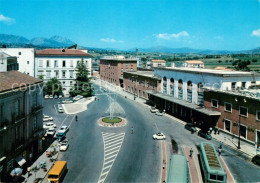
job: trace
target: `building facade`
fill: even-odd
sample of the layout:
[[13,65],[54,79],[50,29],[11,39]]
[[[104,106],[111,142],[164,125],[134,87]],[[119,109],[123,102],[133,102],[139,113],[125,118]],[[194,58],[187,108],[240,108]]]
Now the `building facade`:
[[92,55],[89,54],[80,50],[66,49],[44,49],[46,50],[42,50],[36,51],[35,61],[36,69],[35,76],[39,78],[41,76],[43,76],[44,83],[55,77],[56,78],[61,82],[63,90],[64,96],[68,97],[70,89],[72,88],[75,82],[73,81],[76,79],[77,69],[77,65],[82,61],[84,62],[86,66],[89,71],[89,78],[91,75],[91,61]]
[[158,77],[154,76],[153,71],[139,71],[133,72],[127,71],[129,72],[124,72],[123,75],[124,81],[123,79],[124,87],[125,91],[126,91],[135,95],[142,98],[148,99],[148,93],[145,91],[152,91],[159,92],[161,84],[160,86],[161,79]]
[[35,57],[35,52],[34,48],[0,48],[0,52],[4,52],[9,55],[13,57],[16,57],[19,65],[19,71],[28,75],[35,77],[34,72],[35,74],[35,63],[34,65]]
[[152,66],[153,67],[165,67],[166,65],[166,61],[164,60],[151,60]]
[[188,60],[183,63],[183,67],[198,68],[204,68],[204,62],[203,62],[199,60]]
[[115,85],[123,87],[123,72],[126,71],[137,71],[137,58],[135,57],[126,58],[125,56],[105,56],[100,59],[100,76],[102,80],[115,84]]
[[33,159],[38,153],[42,151],[42,133],[43,128],[42,113],[43,99],[42,90],[43,84],[42,80],[37,79],[17,71],[10,71],[6,72],[0,72],[1,83],[0,88],[0,180],[3,181],[9,175],[11,170],[16,167],[26,168],[26,163]]
[[[227,133],[237,136],[239,135],[239,127],[240,129],[240,134],[242,139],[248,140],[255,144],[258,147],[260,144],[260,90],[229,91],[209,90],[206,89],[204,92],[204,106],[212,110],[221,112],[221,115],[218,121],[217,126]],[[255,91],[255,93],[252,92]]]
[[3,52],[0,52],[0,72],[4,72],[14,70],[18,70],[19,68],[19,64],[17,62],[17,58],[15,57],[13,57]]

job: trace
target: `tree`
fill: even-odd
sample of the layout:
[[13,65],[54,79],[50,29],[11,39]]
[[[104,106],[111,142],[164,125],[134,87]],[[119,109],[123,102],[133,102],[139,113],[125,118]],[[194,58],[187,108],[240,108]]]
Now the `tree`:
[[249,70],[248,65],[252,64],[251,63],[249,60],[241,61],[240,59],[238,60],[233,62],[232,64],[235,68],[236,70],[249,71],[250,71],[250,68]]
[[54,77],[55,78],[51,78],[51,80],[46,83],[44,87],[44,91],[48,94],[56,95],[60,95],[62,92],[62,87],[61,83],[58,79]]
[[77,95],[81,95],[85,97],[88,97],[92,95],[93,91],[91,80],[91,77],[89,77],[89,72],[84,63],[83,58],[77,67],[77,71],[78,71],[75,81],[74,87],[71,89],[70,94],[73,97]]

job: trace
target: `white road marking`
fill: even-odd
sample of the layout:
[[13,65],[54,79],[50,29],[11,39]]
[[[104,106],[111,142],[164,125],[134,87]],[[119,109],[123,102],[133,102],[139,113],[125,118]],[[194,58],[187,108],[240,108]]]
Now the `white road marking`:
[[113,133],[103,133],[102,131],[102,135],[104,144],[104,158],[103,167],[99,178],[98,183],[104,183],[105,180],[110,170],[113,165],[120,150],[124,139],[125,133],[119,133],[121,134]]

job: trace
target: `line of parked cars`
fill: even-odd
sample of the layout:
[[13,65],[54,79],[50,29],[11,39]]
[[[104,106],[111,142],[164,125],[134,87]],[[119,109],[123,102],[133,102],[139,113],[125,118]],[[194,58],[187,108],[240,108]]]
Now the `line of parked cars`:
[[46,95],[45,94],[44,99],[54,99],[52,98],[57,99],[63,98],[62,97],[62,95]]

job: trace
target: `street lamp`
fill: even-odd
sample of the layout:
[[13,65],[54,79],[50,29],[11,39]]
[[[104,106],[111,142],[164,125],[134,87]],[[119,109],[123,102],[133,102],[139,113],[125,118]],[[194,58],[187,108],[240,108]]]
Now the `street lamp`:
[[[240,130],[241,122],[241,116],[240,111],[240,107],[238,104],[239,115],[239,126],[238,139],[238,144],[237,148],[240,149],[241,149],[240,143],[241,129]],[[240,101],[236,98],[235,97],[235,101],[238,103]],[[246,99],[244,97],[243,102],[246,103]]]

